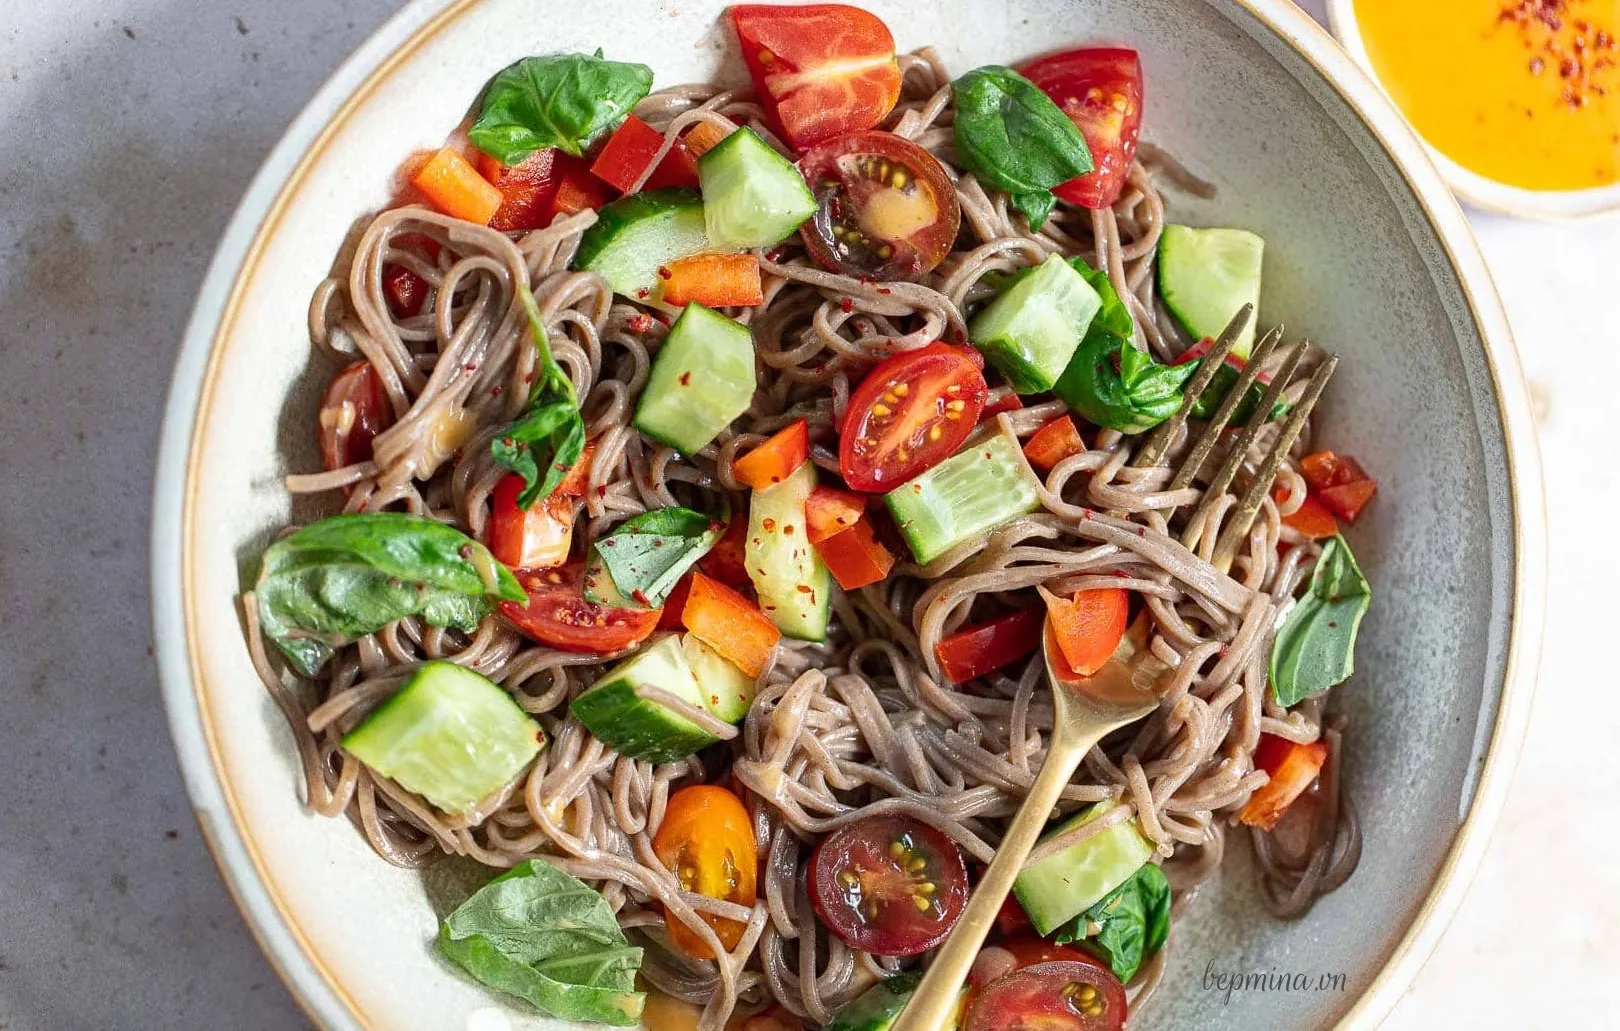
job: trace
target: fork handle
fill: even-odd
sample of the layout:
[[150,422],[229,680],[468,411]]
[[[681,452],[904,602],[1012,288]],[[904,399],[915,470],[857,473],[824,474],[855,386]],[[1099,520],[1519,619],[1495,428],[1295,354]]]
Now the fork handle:
[[950,1026],[958,1007],[960,986],[965,983],[972,965],[1004,901],[1056,804],[1084,757],[1102,734],[1090,734],[1064,741],[1066,735],[1054,734],[1047,757],[1020,809],[1008,827],[992,861],[948,937],[935,956],[904,1009],[891,1026],[891,1031],[939,1031]]

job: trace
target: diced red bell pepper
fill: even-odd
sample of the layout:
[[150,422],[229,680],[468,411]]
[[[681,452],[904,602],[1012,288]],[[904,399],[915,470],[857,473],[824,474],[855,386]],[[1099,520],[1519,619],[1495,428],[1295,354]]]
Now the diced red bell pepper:
[[674,260],[658,269],[660,299],[669,305],[680,306],[695,302],[711,308],[760,305],[765,301],[758,261],[752,253],[702,253]]
[[[1322,502],[1315,492],[1307,492],[1305,500],[1295,512],[1282,518],[1283,524],[1296,530],[1310,539],[1321,539],[1334,536],[1338,531],[1337,523],[1333,515]],[[1279,489],[1274,495],[1275,500],[1281,501],[1284,495]]]
[[608,187],[600,180],[591,174],[585,160],[560,153],[556,160],[559,167],[557,189],[552,203],[554,215],[571,215],[587,209],[599,209],[611,199]]
[[491,227],[504,232],[524,232],[548,226],[554,214],[553,203],[564,164],[557,159],[567,157],[554,149],[548,148],[535,152],[515,166],[506,166],[491,156],[480,153],[478,162],[479,172],[500,191],[503,199],[500,207],[490,221]]
[[1300,462],[1301,471],[1307,482],[1320,497],[1323,504],[1340,518],[1352,523],[1358,518],[1362,510],[1376,493],[1377,485],[1353,457],[1338,455],[1331,451],[1322,451],[1305,456]]
[[1006,388],[995,388],[990,391],[986,404],[979,417],[981,423],[992,418],[998,414],[1022,409],[1024,405],[1019,395]]
[[889,573],[895,562],[894,556],[875,538],[871,521],[863,518],[849,528],[812,543],[834,578],[845,591],[851,591],[882,581]]
[[935,653],[945,675],[955,685],[984,675],[1028,656],[1040,646],[1045,616],[1044,610],[1032,608],[1018,611],[983,623],[966,627],[937,642]]
[[852,528],[864,518],[866,513],[866,499],[862,496],[848,491],[818,486],[811,493],[806,503],[807,534],[812,544],[818,543]]
[[738,511],[733,513],[725,532],[715,545],[698,563],[699,569],[710,577],[748,597],[754,597],[755,590],[747,571],[745,551],[748,522],[747,511]]
[[1354,523],[1367,503],[1372,499],[1377,489],[1377,483],[1370,479],[1362,479],[1326,488],[1320,491],[1321,502],[1339,517],[1350,523]]
[[1071,671],[1079,676],[1091,676],[1111,658],[1125,633],[1129,617],[1129,591],[1116,588],[1103,588],[1078,592],[1071,600],[1043,591],[1047,606],[1047,620],[1053,636]]
[[660,631],[678,631],[684,628],[682,620],[684,607],[689,596],[694,573],[689,573],[680,579],[666,597],[660,612],[660,616],[656,629]]
[[1327,746],[1321,741],[1301,745],[1273,735],[1263,734],[1253,754],[1255,767],[1270,774],[1270,780],[1255,791],[1239,814],[1239,819],[1244,824],[1270,830],[1276,826],[1289,806],[1303,794],[1317,778],[1328,754]]
[[385,299],[390,310],[398,319],[418,316],[422,311],[429,292],[429,285],[427,281],[403,265],[396,263],[389,263],[384,266],[382,276]]
[[[592,173],[622,193],[629,192],[657,155],[664,143],[665,135],[634,115],[629,115],[609,138],[590,168]],[[677,140],[644,185],[645,190],[672,187],[697,188],[699,184],[695,158],[684,140]]]
[[760,490],[783,481],[809,459],[809,441],[807,420],[797,419],[746,454],[733,462],[733,473],[739,481],[756,490]]
[[688,596],[682,608],[682,622],[689,631],[751,677],[758,677],[768,664],[782,633],[755,604],[725,585],[697,572],[692,575]]
[[698,121],[683,133],[683,139],[695,159],[701,156],[724,139],[729,134],[709,121]]
[[1067,414],[1056,418],[1041,427],[1025,444],[1023,450],[1031,465],[1043,473],[1048,472],[1064,459],[1082,453],[1086,450],[1084,442],[1072,419]]

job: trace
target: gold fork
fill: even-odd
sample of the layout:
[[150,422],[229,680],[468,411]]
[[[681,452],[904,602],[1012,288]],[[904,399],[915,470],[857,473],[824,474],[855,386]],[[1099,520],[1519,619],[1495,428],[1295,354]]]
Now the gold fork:
[[[1110,733],[1152,713],[1159,705],[1155,687],[1166,668],[1147,648],[1146,620],[1138,620],[1108,663],[1094,675],[1072,680],[1059,671],[1069,668],[1054,662],[1055,644],[1049,624],[1043,635],[1043,651],[1053,698],[1054,724],[1043,765],[1002,839],[994,857],[944,944],[940,948],[890,1031],[942,1031],[957,1015],[959,991],[1006,897],[1059,800],[1089,750]],[[1170,482],[1172,491],[1192,484],[1220,440],[1229,419],[1279,345],[1287,347],[1277,373],[1210,482],[1181,537],[1189,547],[1200,533],[1200,522],[1234,482],[1247,453],[1294,374],[1307,344],[1280,345],[1281,331],[1274,328],[1258,345]],[[1248,533],[1281,464],[1298,439],[1339,360],[1331,355],[1315,370],[1222,529],[1211,560],[1223,572],[1229,571],[1242,538]],[[1184,400],[1177,413],[1157,428],[1134,457],[1132,466],[1149,469],[1159,464],[1254,312],[1247,303],[1233,318],[1186,386]]]

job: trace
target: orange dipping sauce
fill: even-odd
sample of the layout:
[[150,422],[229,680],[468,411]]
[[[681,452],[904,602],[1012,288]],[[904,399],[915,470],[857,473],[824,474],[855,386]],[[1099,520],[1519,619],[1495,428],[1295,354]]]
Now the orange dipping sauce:
[[1565,190],[1598,187],[1620,182],[1620,0],[1353,0],[1358,27],[1377,77],[1421,135],[1434,147],[1462,167],[1497,182],[1532,190]]

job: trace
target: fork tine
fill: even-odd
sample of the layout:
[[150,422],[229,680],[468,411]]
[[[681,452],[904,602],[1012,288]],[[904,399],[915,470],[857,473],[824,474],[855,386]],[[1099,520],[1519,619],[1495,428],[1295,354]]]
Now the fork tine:
[[1253,350],[1248,362],[1207,424],[1203,433],[1194,444],[1168,488],[1172,490],[1181,489],[1192,483],[1223,432],[1227,422],[1252,383],[1257,379],[1262,366],[1269,358],[1281,340],[1281,327],[1276,327],[1266,334]]
[[1177,412],[1157,427],[1132,462],[1133,467],[1150,468],[1159,463],[1175,434],[1187,421],[1200,396],[1208,386],[1253,315],[1254,307],[1253,303],[1245,303],[1233,317],[1184,389],[1184,399]]
[[1224,572],[1230,569],[1240,542],[1250,529],[1264,498],[1269,492],[1280,464],[1292,448],[1303,430],[1304,423],[1320,397],[1338,362],[1337,355],[1329,357],[1316,369],[1299,401],[1290,413],[1273,445],[1239,503],[1223,527],[1212,557],[1215,565]]

